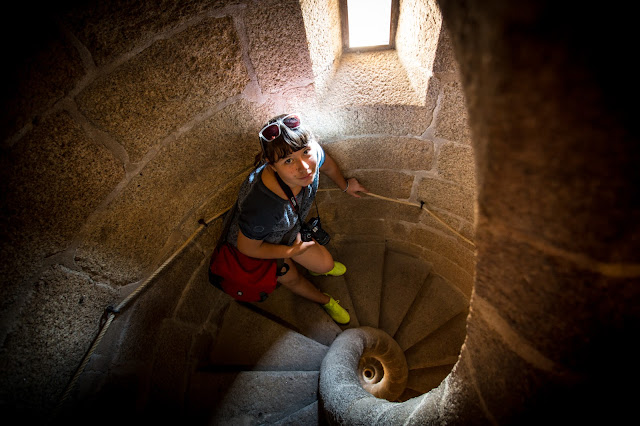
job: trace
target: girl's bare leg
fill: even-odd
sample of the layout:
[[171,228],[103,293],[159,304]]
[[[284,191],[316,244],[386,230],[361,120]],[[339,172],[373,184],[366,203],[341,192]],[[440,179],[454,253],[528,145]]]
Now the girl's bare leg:
[[316,243],[302,254],[291,257],[294,261],[309,270],[318,273],[325,273],[330,271],[334,266],[334,262],[332,256],[326,248],[326,247]]
[[329,296],[324,294],[301,274],[299,272],[291,259],[285,259],[285,261],[290,267],[289,271],[284,275],[278,278],[278,281],[294,293],[311,301],[322,304],[327,304],[330,300]]

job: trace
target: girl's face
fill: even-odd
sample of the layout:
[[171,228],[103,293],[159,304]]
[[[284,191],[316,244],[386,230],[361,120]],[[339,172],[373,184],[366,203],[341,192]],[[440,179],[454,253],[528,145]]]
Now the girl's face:
[[274,163],[269,165],[276,171],[283,181],[293,188],[306,186],[312,183],[316,174],[317,164],[317,158],[314,145],[311,143],[306,147],[290,154],[287,156],[279,159]]

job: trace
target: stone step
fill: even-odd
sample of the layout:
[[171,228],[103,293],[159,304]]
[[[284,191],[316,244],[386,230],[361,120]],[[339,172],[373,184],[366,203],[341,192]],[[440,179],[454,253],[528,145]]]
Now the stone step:
[[407,387],[401,396],[400,396],[396,402],[404,402],[408,400],[422,395],[424,393],[408,388]]
[[433,367],[450,364],[454,364],[457,360],[466,336],[466,321],[469,310],[464,310],[450,320],[437,330],[404,352],[410,370],[415,369]]
[[423,339],[468,307],[468,301],[460,291],[438,275],[431,274],[417,295],[396,333],[393,337],[404,351]]
[[380,313],[381,294],[384,262],[385,250],[384,242],[346,240],[338,250],[339,255],[338,260],[347,265],[347,271],[344,275],[355,311],[357,315],[360,326],[367,326],[378,328]]
[[270,424],[286,418],[315,403],[317,398],[319,371],[256,371],[222,372],[213,373],[200,371],[192,376],[185,403],[186,416],[191,424],[240,425]]
[[422,260],[393,250],[388,249],[385,256],[382,292],[382,301],[379,327],[393,337],[402,321],[429,274],[432,265]]
[[314,426],[324,424],[320,410],[318,401],[315,402],[290,415],[286,418],[272,424],[279,426],[298,426],[302,425],[307,426]]
[[422,394],[426,393],[435,388],[438,387],[451,371],[454,365],[454,364],[414,370],[410,370],[407,384],[407,388]]
[[329,276],[310,276],[309,274],[308,279],[323,292],[331,295],[334,299],[339,301],[341,306],[349,312],[351,320],[349,324],[338,326],[343,330],[350,328],[356,328],[360,326],[356,311],[353,305],[347,284],[344,276],[337,277]]
[[291,292],[287,287],[279,286],[264,302],[252,304],[252,308],[257,311],[265,313],[269,317],[274,317],[289,324],[297,331],[303,335],[312,339],[328,347],[342,330],[337,325],[319,304],[308,300]]
[[319,343],[257,313],[238,303],[232,303],[225,315],[220,332],[211,350],[208,368],[240,370],[318,371],[321,363],[329,347]]

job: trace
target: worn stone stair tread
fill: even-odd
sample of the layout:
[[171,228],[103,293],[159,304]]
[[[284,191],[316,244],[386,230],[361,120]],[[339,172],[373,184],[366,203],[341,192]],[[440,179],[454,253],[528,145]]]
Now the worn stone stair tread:
[[252,370],[317,371],[327,351],[328,347],[277,323],[235,302],[229,308],[225,315],[221,329],[210,353],[210,366],[224,366]]
[[468,311],[465,309],[431,334],[405,351],[405,355],[409,369],[414,369],[434,367],[446,364],[451,364],[456,362],[465,339],[466,335],[466,322]]
[[322,344],[329,346],[341,331],[337,325],[319,304],[315,303],[293,293],[286,287],[280,286],[263,302],[253,304],[254,309],[266,312],[294,326],[297,331],[306,336]]
[[431,265],[425,261],[394,250],[387,250],[385,257],[382,293],[382,300],[379,327],[393,337],[416,296],[423,285],[431,269]]
[[397,402],[404,402],[415,397],[421,396],[424,393],[408,388],[406,388],[402,395],[399,397]]
[[319,371],[241,371],[239,372],[197,372],[192,376],[186,399],[186,411],[190,420],[201,419],[199,423],[232,425],[237,424],[269,424],[285,418],[314,403],[317,398]]
[[352,302],[357,315],[360,326],[367,326],[378,328],[380,312],[381,294],[385,249],[385,242],[346,240],[338,251],[340,256],[338,260],[344,263],[347,267],[347,271],[344,276],[347,283]]
[[348,290],[346,281],[344,276],[335,277],[331,276],[309,276],[309,280],[323,292],[330,294],[335,300],[339,300],[341,306],[349,312],[350,316],[350,323],[346,325],[338,325],[343,330],[349,328],[357,328],[360,324]]
[[290,415],[285,418],[272,424],[279,426],[298,426],[302,425],[307,426],[313,426],[322,424],[322,416],[319,409],[318,400]]
[[417,295],[396,333],[393,337],[404,351],[436,330],[456,315],[468,307],[468,302],[465,296],[456,288],[438,275],[432,273]]
[[454,364],[440,366],[422,369],[410,370],[406,388],[422,393],[426,393],[439,386],[442,381],[446,378],[453,368]]

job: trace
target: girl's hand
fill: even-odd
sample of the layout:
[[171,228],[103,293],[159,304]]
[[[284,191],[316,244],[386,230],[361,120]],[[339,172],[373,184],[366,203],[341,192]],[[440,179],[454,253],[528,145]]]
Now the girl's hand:
[[361,192],[368,192],[368,190],[363,186],[359,183],[357,179],[352,177],[352,178],[347,179],[348,186],[346,191],[344,191],[348,194],[357,198],[361,198],[362,197],[356,193]]
[[295,256],[303,253],[317,243],[314,240],[306,242],[302,241],[301,239],[301,235],[302,234],[298,233],[295,241],[291,246],[293,250],[292,256]]

